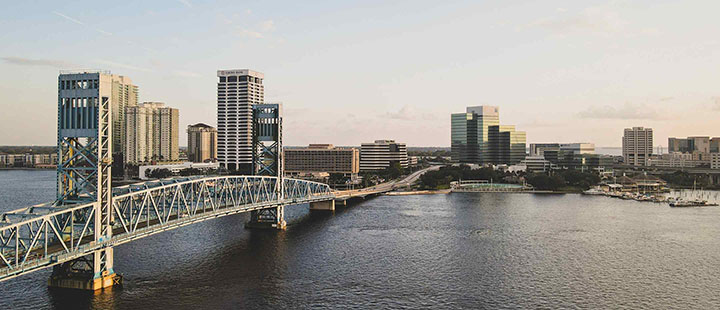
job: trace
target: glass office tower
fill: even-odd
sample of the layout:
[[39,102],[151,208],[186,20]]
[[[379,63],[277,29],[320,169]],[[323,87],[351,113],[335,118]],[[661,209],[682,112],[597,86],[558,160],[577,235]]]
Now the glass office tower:
[[451,115],[451,155],[453,160],[463,163],[472,163],[481,164],[490,163],[489,146],[489,127],[499,125],[499,108],[494,106],[476,106],[466,108],[466,113],[456,113]]

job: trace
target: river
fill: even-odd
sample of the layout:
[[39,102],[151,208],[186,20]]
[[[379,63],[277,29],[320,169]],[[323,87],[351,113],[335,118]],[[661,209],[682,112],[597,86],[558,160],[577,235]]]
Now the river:
[[[269,308],[292,309],[318,308],[481,309],[513,308],[720,309],[720,240],[720,208],[671,208],[666,205],[593,196],[484,193],[458,193],[447,195],[377,197],[331,213],[310,213],[307,206],[287,207],[290,225],[286,231],[244,230],[247,215],[231,216],[199,223],[122,245],[115,249],[115,270],[125,276],[125,287],[96,294],[69,290],[49,290],[46,286],[49,269],[0,283],[0,308],[37,308],[168,309]],[[55,188],[53,171],[0,171],[0,211],[52,200]]]

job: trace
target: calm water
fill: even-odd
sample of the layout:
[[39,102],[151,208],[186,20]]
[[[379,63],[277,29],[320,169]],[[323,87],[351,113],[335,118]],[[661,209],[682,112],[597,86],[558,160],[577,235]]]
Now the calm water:
[[[245,215],[222,218],[160,234],[118,247],[116,251],[116,270],[124,274],[126,283],[124,288],[100,294],[50,290],[44,285],[50,271],[42,271],[0,284],[1,308],[115,308],[119,309],[276,308],[433,308],[539,308],[716,309],[720,307],[720,240],[720,208],[671,209],[665,205],[577,195],[484,194],[468,193],[430,196],[386,196],[372,199],[332,214],[309,213],[306,206],[290,208],[291,227],[285,232],[248,230],[243,228]],[[32,171],[0,171],[0,208],[7,209],[23,205],[53,200],[54,172]]]

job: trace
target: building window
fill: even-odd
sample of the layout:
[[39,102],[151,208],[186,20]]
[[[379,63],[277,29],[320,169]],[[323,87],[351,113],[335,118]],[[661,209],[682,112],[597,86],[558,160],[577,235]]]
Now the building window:
[[235,76],[231,76],[227,78],[227,82],[237,82],[237,77]]

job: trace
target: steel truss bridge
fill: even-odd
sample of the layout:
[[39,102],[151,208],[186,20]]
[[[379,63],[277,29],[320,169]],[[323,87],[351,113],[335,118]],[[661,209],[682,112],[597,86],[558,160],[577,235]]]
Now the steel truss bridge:
[[[0,215],[0,282],[47,267],[67,265],[64,272],[86,269],[93,270],[93,260],[84,258],[99,253],[110,253],[105,255],[112,255],[112,247],[161,232],[214,218],[245,212],[254,211],[251,223],[265,224],[271,227],[284,227],[283,206],[331,201],[336,197],[328,185],[309,181],[285,178],[280,179],[273,176],[218,176],[198,178],[179,178],[153,181],[114,188],[109,213],[109,231],[103,236],[94,236],[95,228],[107,224],[97,222],[107,218],[96,214],[100,208],[97,202],[62,205],[45,204],[20,209]],[[112,257],[103,257],[103,261],[112,262]],[[111,265],[106,273],[114,273]],[[71,266],[84,264],[88,266]]]

